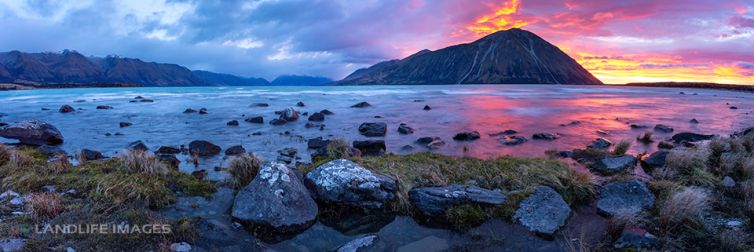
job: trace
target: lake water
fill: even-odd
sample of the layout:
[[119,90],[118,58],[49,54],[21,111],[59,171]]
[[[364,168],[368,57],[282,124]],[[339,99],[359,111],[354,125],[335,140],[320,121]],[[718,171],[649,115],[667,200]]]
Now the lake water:
[[[367,139],[385,139],[387,151],[402,154],[429,150],[413,143],[418,137],[437,136],[445,140],[447,146],[431,151],[450,155],[486,158],[503,155],[522,156],[544,156],[545,150],[582,148],[598,137],[604,137],[614,142],[631,139],[660,123],[673,127],[676,133],[686,131],[709,134],[728,134],[754,125],[754,93],[680,88],[648,88],[644,87],[527,85],[466,85],[459,86],[258,87],[91,88],[85,89],[31,90],[0,92],[0,112],[6,114],[0,121],[10,123],[30,119],[38,119],[55,125],[65,137],[65,142],[61,147],[70,153],[86,148],[98,150],[110,156],[117,155],[132,141],[143,140],[152,151],[163,145],[186,145],[193,140],[208,140],[224,148],[238,144],[268,160],[275,160],[278,150],[288,147],[296,148],[302,161],[308,161],[310,152],[306,148],[306,139],[317,137],[345,139],[349,141]],[[406,217],[398,217],[379,231],[393,249],[424,240],[426,244],[469,247],[479,235],[422,227]],[[255,249],[259,246],[284,250],[328,250],[359,235],[345,235],[320,223],[290,240],[277,244],[261,245],[255,240],[247,240]],[[547,241],[528,235],[518,227],[498,221],[491,221],[476,229],[483,239],[507,236],[500,248],[515,251],[523,249],[563,250],[560,241]],[[334,113],[323,122],[324,128],[305,128],[306,117],[282,126],[269,125],[269,121],[277,117],[274,112],[291,106],[302,112],[312,113],[326,108]],[[200,160],[198,168],[182,155],[181,170],[188,172],[203,169],[208,170],[210,179],[223,179],[227,174],[213,169],[225,165],[230,158],[222,155]],[[386,137],[367,138],[357,132],[362,122],[384,122],[389,126]],[[508,129],[516,130],[530,141],[516,146],[505,146],[490,134]],[[463,130],[475,130],[481,133],[481,139],[468,142],[453,141],[452,137]],[[554,141],[533,140],[531,135],[540,132],[556,133],[562,136]],[[630,150],[632,154],[655,151],[656,143],[648,145],[635,143]],[[396,129],[401,122],[415,128],[415,134],[400,135]],[[230,225],[225,211],[214,209],[219,225]],[[265,124],[253,124],[242,121],[246,116],[264,116]],[[63,103],[77,108],[76,112],[63,114],[56,111]],[[182,113],[188,108],[209,110],[207,115]],[[354,108],[350,106],[363,100],[373,105],[367,108]],[[669,138],[673,133],[654,132],[655,140]],[[136,96],[152,99],[153,103],[129,102]],[[240,126],[232,127],[225,124],[231,120],[239,120]],[[648,125],[646,129],[632,129],[629,124]],[[113,106],[112,110],[95,110],[98,105]],[[134,126],[119,128],[119,122],[131,122]],[[255,103],[268,103],[270,107],[250,107]],[[228,204],[232,197],[216,197]],[[413,145],[413,150],[402,150],[403,145]],[[298,101],[305,102],[305,107],[295,107]],[[11,143],[15,140],[0,138],[0,141]],[[176,215],[185,215],[188,211],[177,211]],[[428,104],[432,109],[428,111],[421,109]],[[698,124],[690,123],[691,118],[698,119]],[[582,215],[592,215],[593,210],[588,210]],[[573,216],[568,225],[574,227]]]

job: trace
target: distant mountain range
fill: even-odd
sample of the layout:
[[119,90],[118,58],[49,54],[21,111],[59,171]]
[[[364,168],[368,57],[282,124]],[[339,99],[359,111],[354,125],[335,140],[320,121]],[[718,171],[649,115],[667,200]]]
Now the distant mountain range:
[[414,84],[604,84],[573,59],[556,47],[533,33],[519,29],[510,29],[491,34],[471,43],[452,46],[435,51],[423,50],[403,59],[385,61],[364,69],[360,69],[335,84],[340,85],[370,85],[374,84],[391,85]]
[[283,84],[294,85],[316,85],[333,81],[323,77],[287,75],[279,77],[272,83],[262,78],[250,78],[206,71],[193,71],[180,65],[149,62],[145,62],[139,59],[108,56],[103,58],[97,57],[87,57],[73,50],[65,50],[60,53],[47,52],[43,53],[29,53],[14,51],[0,53],[0,83],[12,83],[30,85],[41,87],[48,86],[70,87],[79,85],[84,86],[113,86],[110,84],[126,84],[142,86],[226,86]]

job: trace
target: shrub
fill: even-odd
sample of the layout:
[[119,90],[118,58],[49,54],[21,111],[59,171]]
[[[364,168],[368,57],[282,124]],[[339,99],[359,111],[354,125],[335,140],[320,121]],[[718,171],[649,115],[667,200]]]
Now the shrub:
[[687,187],[680,191],[673,192],[670,196],[664,203],[661,208],[659,214],[659,220],[662,225],[669,229],[676,225],[686,222],[696,222],[708,208],[710,199],[709,193],[704,189],[696,187]]
[[652,138],[653,134],[652,132],[646,132],[637,137],[637,141],[646,144],[648,144],[653,142]]
[[127,172],[136,173],[145,173],[155,175],[166,175],[168,170],[166,165],[156,158],[155,155],[149,152],[140,150],[131,150],[133,151],[128,151],[118,157],[123,164],[122,168],[126,169]]
[[32,193],[28,200],[27,205],[33,217],[38,219],[53,218],[62,212],[65,208],[63,201],[60,195],[56,193],[52,192],[44,192],[42,193]]
[[239,156],[233,159],[230,163],[228,172],[232,175],[233,179],[233,184],[238,188],[246,186],[250,182],[255,178],[259,170],[261,165],[261,161],[256,155],[252,153],[247,153],[249,154]]
[[627,152],[631,145],[631,140],[624,139],[614,146],[613,153],[615,155],[623,155]]
[[678,181],[685,185],[693,185],[709,187],[712,187],[720,180],[709,172],[705,160],[701,157],[706,157],[705,152],[693,149],[682,149],[680,150],[675,150],[668,154],[664,167],[655,171],[653,175],[657,178]]

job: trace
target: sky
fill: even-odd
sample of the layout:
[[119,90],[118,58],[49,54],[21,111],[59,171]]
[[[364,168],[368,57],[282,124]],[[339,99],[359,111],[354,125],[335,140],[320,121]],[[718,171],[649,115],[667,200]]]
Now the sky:
[[459,43],[467,43],[499,30],[520,28],[531,31],[563,50],[605,83],[664,81],[701,81],[740,84],[754,84],[754,0],[629,0],[615,1],[593,0],[479,0],[251,0],[245,1],[145,0],[111,1],[0,0],[0,51],[17,50],[31,52],[75,50],[85,55],[99,56],[116,55],[150,61],[180,64],[194,70],[204,70],[270,79],[283,74],[315,75],[339,79],[358,69],[386,60],[405,57],[423,49],[435,50]]

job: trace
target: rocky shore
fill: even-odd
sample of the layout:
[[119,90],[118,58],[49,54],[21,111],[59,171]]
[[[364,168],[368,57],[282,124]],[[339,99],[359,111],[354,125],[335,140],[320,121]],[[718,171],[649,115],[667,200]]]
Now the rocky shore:
[[[203,242],[217,239],[218,233],[240,233],[257,242],[226,245],[228,249],[261,250],[267,245],[288,240],[320,223],[357,237],[331,249],[337,251],[372,251],[395,250],[377,231],[398,216],[411,218],[422,225],[463,232],[491,221],[501,221],[525,230],[545,241],[566,241],[558,246],[563,250],[709,250],[744,251],[752,249],[751,235],[754,222],[754,127],[725,136],[673,131],[672,125],[626,126],[651,130],[637,138],[637,142],[660,146],[654,153],[627,154],[632,142],[599,138],[580,149],[547,151],[548,157],[529,158],[505,156],[489,159],[440,155],[430,151],[443,148],[450,141],[470,143],[484,137],[498,138],[501,146],[562,141],[558,132],[544,132],[523,136],[515,128],[486,135],[472,129],[460,131],[450,140],[435,136],[413,136],[415,130],[408,124],[390,125],[378,121],[361,123],[357,131],[368,139],[347,142],[334,136],[307,139],[311,162],[301,162],[302,149],[282,148],[274,160],[263,160],[253,154],[258,148],[240,145],[224,148],[205,138],[173,145],[151,146],[141,141],[123,144],[124,152],[109,158],[95,149],[82,149],[76,153],[65,153],[58,146],[67,140],[51,122],[29,120],[0,126],[0,137],[19,141],[9,145],[0,144],[0,251],[39,250],[90,251],[96,246],[117,250],[203,251],[218,248],[219,244]],[[26,232],[17,227],[92,222],[120,225],[170,224],[172,232],[163,235],[143,234],[123,236],[69,235]],[[250,116],[242,121],[228,120],[227,127],[238,127],[240,123],[282,125],[305,119],[307,128],[322,128],[333,113],[326,109],[309,114],[298,110],[307,104],[301,102],[276,112],[271,121],[260,115]],[[190,174],[178,171],[179,164],[184,162],[197,164],[206,158],[225,154],[233,160],[215,169],[230,175],[224,181],[211,181],[206,178],[207,171],[197,170]],[[606,227],[602,231],[573,237],[565,231],[584,208]],[[187,200],[210,201],[229,197],[227,209],[218,209],[207,215],[191,215],[192,208],[169,215]],[[389,130],[417,140],[403,148],[425,148],[425,152],[403,155],[390,154],[383,138]],[[505,247],[504,241],[479,244],[482,251]],[[59,113],[77,113],[75,106],[61,105]],[[184,113],[209,114],[208,109],[187,108]],[[673,134],[665,140],[652,136],[652,131]],[[149,103],[155,100],[138,96],[132,103]],[[366,102],[358,102],[351,109],[362,109],[372,106]],[[351,222],[369,222],[368,228],[355,228]],[[571,121],[560,126],[567,127],[581,124]],[[119,127],[130,127],[130,122],[122,122]]]

